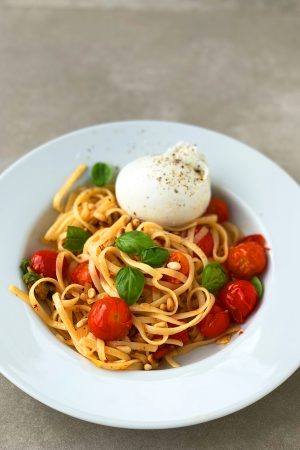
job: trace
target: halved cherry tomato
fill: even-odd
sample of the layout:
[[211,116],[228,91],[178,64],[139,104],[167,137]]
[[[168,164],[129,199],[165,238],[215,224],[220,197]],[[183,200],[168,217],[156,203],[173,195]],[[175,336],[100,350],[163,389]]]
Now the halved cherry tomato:
[[266,241],[263,235],[259,234],[253,234],[244,237],[239,240],[239,243],[250,242],[255,242],[260,245],[266,250],[265,244],[266,246]]
[[201,226],[197,226],[195,230],[194,241],[205,254],[208,257],[212,256],[214,244],[212,233],[208,230],[207,230],[206,234],[205,234],[201,237],[202,233],[201,231],[205,227]]
[[163,345],[162,344],[154,354],[153,352],[153,356],[156,361],[159,361],[174,349],[175,347],[174,345],[164,344]]
[[264,249],[261,245],[255,242],[249,241],[237,245],[229,249],[228,259],[227,257],[226,265],[228,269],[235,277],[240,278],[246,278],[246,279],[259,274],[263,272],[267,264],[267,260]]
[[212,197],[206,211],[206,214],[216,214],[218,217],[218,222],[223,222],[228,221],[229,217],[229,209],[227,204],[224,200],[217,197]]
[[[34,270],[33,271],[39,274],[43,274],[46,277],[56,278],[56,261],[58,253],[57,251],[49,250],[40,250],[32,254],[30,267]],[[65,276],[68,267],[68,263],[66,259],[64,259],[63,268],[63,275]]]
[[229,328],[230,324],[230,319],[228,311],[219,306],[215,304],[211,310],[208,314],[198,325],[198,327],[202,335],[207,338],[213,338],[218,336],[223,333]]
[[232,318],[235,322],[240,323],[244,322],[245,320],[255,307],[256,306],[258,297],[257,292],[253,284],[246,280],[236,280],[227,283],[220,291],[218,295],[218,300],[224,307],[228,309],[230,314]]
[[83,286],[86,284],[92,284],[92,280],[91,276],[89,272],[88,263],[88,261],[84,261],[77,266],[75,268],[71,273],[71,281],[74,283],[79,284]]
[[[180,252],[173,252],[175,253],[170,253],[169,260],[168,258],[168,263],[171,262],[178,262],[181,266],[181,268],[177,271],[187,276],[188,276],[189,272],[189,264],[188,260],[184,254]],[[163,280],[167,281],[174,284],[180,284],[180,281],[174,277],[167,275],[163,275]]]
[[111,297],[107,296],[94,303],[88,317],[88,325],[94,335],[98,338],[106,341],[123,339],[128,333],[132,325],[132,319],[131,312],[126,302],[119,298],[115,297]]

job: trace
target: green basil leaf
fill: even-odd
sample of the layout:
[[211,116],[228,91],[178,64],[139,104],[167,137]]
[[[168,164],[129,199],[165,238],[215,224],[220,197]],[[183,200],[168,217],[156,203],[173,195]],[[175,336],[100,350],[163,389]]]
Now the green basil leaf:
[[90,233],[79,227],[73,226],[68,226],[67,229],[67,236],[63,245],[64,248],[72,252],[82,252],[84,244],[90,236]]
[[126,232],[116,239],[116,246],[122,251],[128,254],[137,255],[141,255],[142,251],[154,246],[156,245],[153,240],[145,233],[141,231],[129,231],[131,232]]
[[20,264],[20,268],[24,276],[28,271],[28,267],[29,267],[31,262],[30,261],[29,259],[24,259],[26,258],[22,259]]
[[141,252],[141,262],[150,265],[150,266],[155,268],[162,267],[165,263],[169,257],[169,253],[167,249],[160,247],[151,247],[147,249],[146,249]]
[[228,275],[219,263],[215,262],[207,264],[202,273],[202,286],[206,288],[210,292],[215,295],[225,284],[228,280]]
[[112,180],[114,173],[114,169],[111,165],[101,162],[97,162],[92,168],[91,173],[91,177],[94,184],[99,187],[103,186],[107,184]]
[[119,270],[116,276],[116,288],[120,297],[130,305],[134,304],[139,298],[143,291],[144,287],[144,282],[145,282],[143,273],[138,269],[127,266]]
[[259,299],[261,299],[263,295],[264,289],[262,281],[256,276],[254,276],[251,280],[251,282],[254,286],[257,292]]
[[26,285],[29,285],[33,283],[39,279],[42,278],[41,275],[31,272],[27,272],[27,273],[23,275],[23,280]]

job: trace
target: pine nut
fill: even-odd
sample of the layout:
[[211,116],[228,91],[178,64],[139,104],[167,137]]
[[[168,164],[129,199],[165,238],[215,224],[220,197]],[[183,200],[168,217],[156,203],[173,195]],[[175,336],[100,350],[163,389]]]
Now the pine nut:
[[152,370],[152,365],[150,364],[145,364],[144,366],[144,370],[148,371],[151,370]]
[[89,299],[93,299],[96,295],[96,292],[94,288],[90,288],[88,291],[88,295],[87,293]]
[[132,224],[134,228],[137,228],[140,224],[141,223],[139,219],[137,218],[133,218],[132,220]]
[[167,303],[167,311],[169,312],[173,310],[174,306],[173,300],[169,297],[168,296]]
[[80,299],[84,301],[88,300],[87,299],[87,294],[85,293],[81,293],[80,295]]
[[160,321],[162,322],[158,322],[153,326],[160,328],[165,328],[167,325],[165,321]]
[[166,311],[167,308],[165,303],[162,303],[159,307],[162,311]]

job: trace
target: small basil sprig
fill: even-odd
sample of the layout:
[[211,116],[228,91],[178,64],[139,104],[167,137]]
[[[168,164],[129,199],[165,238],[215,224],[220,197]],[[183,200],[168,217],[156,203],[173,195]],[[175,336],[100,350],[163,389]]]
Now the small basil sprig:
[[20,267],[21,270],[23,275],[25,275],[28,271],[28,266],[29,268],[31,263],[30,260],[25,258],[21,260]]
[[144,282],[145,282],[143,273],[138,269],[127,266],[119,270],[116,276],[116,288],[119,295],[127,304],[131,305],[135,303],[139,298],[144,288]]
[[141,252],[141,262],[150,265],[150,266],[155,268],[162,267],[165,263],[169,257],[169,253],[167,249],[160,247],[151,247],[147,249],[146,249]]
[[42,278],[41,275],[32,272],[28,272],[24,274],[22,278],[23,278],[24,283],[28,286],[28,285],[32,284],[39,279]]
[[256,276],[254,276],[251,280],[251,282],[254,286],[257,292],[259,300],[260,298],[261,300],[263,293],[264,289],[262,281]]
[[75,252],[82,252],[84,244],[90,236],[90,234],[86,231],[80,227],[72,226],[68,226],[67,229],[67,235],[65,241],[63,245],[64,248],[74,253]]
[[202,273],[202,280],[201,285],[213,294],[216,294],[225,284],[228,280],[228,275],[219,263],[213,262],[206,265]]
[[115,243],[118,248],[122,251],[128,254],[137,255],[141,255],[142,251],[154,246],[155,244],[153,240],[145,233],[141,231],[129,231],[131,232],[126,232],[116,239]]
[[94,184],[99,187],[106,185],[112,180],[114,173],[114,169],[111,165],[101,162],[99,162],[93,165],[91,172],[91,177]]

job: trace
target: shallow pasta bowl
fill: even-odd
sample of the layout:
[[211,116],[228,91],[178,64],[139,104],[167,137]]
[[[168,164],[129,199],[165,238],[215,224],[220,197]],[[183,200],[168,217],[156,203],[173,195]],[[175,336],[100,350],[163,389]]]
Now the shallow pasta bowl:
[[[53,408],[78,418],[106,425],[131,428],[168,428],[195,424],[223,416],[247,406],[270,392],[291,375],[299,366],[300,344],[298,333],[298,321],[300,306],[291,281],[297,279],[299,262],[296,247],[299,243],[300,211],[290,206],[299,204],[299,187],[284,171],[260,153],[241,143],[218,133],[197,127],[174,123],[138,121],[100,125],[76,131],[45,144],[23,157],[0,176],[0,198],[3,214],[1,225],[2,243],[2,257],[0,262],[2,319],[0,331],[0,366],[3,374],[26,393]],[[232,221],[240,226],[244,233],[262,232],[266,237],[270,248],[268,270],[264,279],[266,289],[259,308],[243,327],[244,333],[235,337],[229,345],[212,345],[200,348],[180,358],[181,368],[142,372],[112,372],[99,369],[74,351],[61,343],[44,325],[29,307],[8,292],[7,287],[11,282],[22,288],[18,265],[23,256],[32,252],[40,245],[40,238],[56,216],[50,208],[53,195],[79,163],[91,165],[99,160],[120,166],[144,154],[160,153],[179,141],[193,142],[205,154],[211,171],[214,189],[229,201],[232,212]]]

